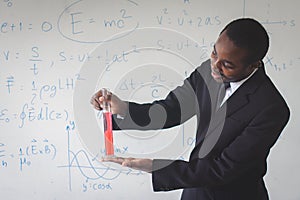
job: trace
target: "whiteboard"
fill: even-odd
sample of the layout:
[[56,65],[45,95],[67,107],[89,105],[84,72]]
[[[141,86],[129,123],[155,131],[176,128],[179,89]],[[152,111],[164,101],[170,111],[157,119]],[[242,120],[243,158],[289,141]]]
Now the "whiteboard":
[[[271,200],[287,199],[292,200],[300,199],[300,195],[296,187],[300,184],[298,147],[300,136],[296,133],[299,128],[300,112],[297,100],[300,96],[296,77],[299,73],[300,56],[297,46],[300,19],[298,12],[300,4],[297,0],[276,1],[266,0],[233,0],[223,1],[167,0],[163,1],[121,0],[64,0],[42,0],[38,1],[2,0],[0,4],[0,131],[0,199],[47,199],[51,200],[78,199],[180,199],[181,190],[156,193],[152,192],[151,175],[112,164],[98,162],[104,154],[103,136],[100,113],[93,110],[89,103],[90,96],[101,87],[107,87],[124,100],[132,100],[138,102],[148,102],[165,97],[168,92],[178,85],[202,62],[208,59],[213,45],[223,27],[233,19],[241,17],[254,17],[266,27],[271,39],[270,51],[264,60],[267,72],[286,100],[291,110],[291,119],[278,141],[271,151],[268,161],[268,171],[265,179]],[[186,160],[195,142],[195,119],[193,118],[183,125],[162,131],[114,131],[115,153],[121,156],[182,159]]]

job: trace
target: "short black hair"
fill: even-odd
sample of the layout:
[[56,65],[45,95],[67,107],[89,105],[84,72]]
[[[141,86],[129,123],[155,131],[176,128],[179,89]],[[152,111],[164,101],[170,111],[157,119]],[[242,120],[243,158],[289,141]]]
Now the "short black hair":
[[226,34],[229,38],[237,47],[242,48],[248,51],[249,55],[244,62],[245,65],[248,65],[258,61],[262,61],[266,54],[268,50],[269,46],[269,37],[264,27],[257,21],[251,18],[241,18],[233,21],[226,25],[220,34],[226,31]]

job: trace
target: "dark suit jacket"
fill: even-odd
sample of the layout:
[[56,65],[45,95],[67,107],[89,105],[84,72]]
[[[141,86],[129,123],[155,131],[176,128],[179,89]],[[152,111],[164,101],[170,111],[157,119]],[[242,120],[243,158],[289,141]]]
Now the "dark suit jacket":
[[166,128],[178,125],[197,114],[198,123],[196,137],[196,144],[191,154],[188,162],[180,160],[170,160],[154,159],[153,164],[152,181],[154,191],[166,191],[184,188],[181,199],[188,200],[200,199],[205,200],[211,199],[220,200],[261,200],[268,199],[268,194],[263,179],[267,169],[266,160],[270,150],[278,138],[289,119],[289,110],[284,100],[267,75],[263,66],[258,69],[227,101],[220,109],[216,111],[216,98],[220,85],[211,76],[210,59],[199,67],[185,80],[183,85],[170,92],[164,100],[156,101],[150,104],[129,103],[129,112],[124,120],[114,119],[114,129],[153,129]]

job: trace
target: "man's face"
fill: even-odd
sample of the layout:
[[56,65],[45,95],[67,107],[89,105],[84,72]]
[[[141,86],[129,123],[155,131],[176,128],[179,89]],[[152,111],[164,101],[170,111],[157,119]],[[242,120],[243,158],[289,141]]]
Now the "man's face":
[[211,67],[212,71],[211,76],[218,82],[234,82],[242,80],[248,76],[252,73],[254,69],[253,65],[246,66],[243,62],[247,55],[247,51],[244,49],[238,47],[230,40],[226,34],[225,30],[219,37],[216,42],[213,50],[211,54]]

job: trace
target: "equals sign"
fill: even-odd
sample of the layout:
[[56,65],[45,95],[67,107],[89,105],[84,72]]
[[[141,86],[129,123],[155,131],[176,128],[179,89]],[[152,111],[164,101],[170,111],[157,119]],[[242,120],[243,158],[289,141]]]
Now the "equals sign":
[[28,30],[32,30],[32,24],[30,22],[28,29]]

